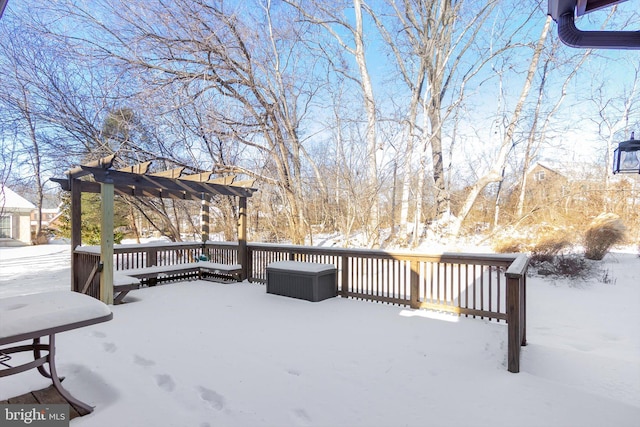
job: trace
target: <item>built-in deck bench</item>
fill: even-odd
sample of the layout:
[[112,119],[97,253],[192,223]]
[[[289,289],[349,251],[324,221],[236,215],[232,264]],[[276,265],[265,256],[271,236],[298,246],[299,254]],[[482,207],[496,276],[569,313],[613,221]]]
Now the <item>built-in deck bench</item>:
[[202,261],[196,263],[199,270],[199,278],[205,280],[217,281],[218,282],[241,281],[242,267],[240,264],[228,264],[216,263],[208,261]]
[[[170,244],[170,248],[176,248],[173,252],[158,254],[158,248],[166,248],[166,244],[122,245],[114,248],[114,258],[113,285],[114,304],[120,304],[128,293],[143,286],[153,286],[159,282],[198,279],[227,283],[242,280],[243,267],[239,264],[233,264],[228,261],[237,259],[231,252],[225,253],[213,253],[217,260],[222,260],[221,263],[209,261],[203,250],[202,244],[186,243]],[[100,247],[94,246],[77,246],[74,251],[74,263],[81,267],[78,275],[80,279],[73,282],[79,292],[97,297],[96,292],[99,282],[98,278],[103,266],[100,260]],[[181,262],[191,259],[195,262]],[[154,265],[157,263],[164,263],[167,265]]]
[[117,274],[130,277],[137,279],[146,284],[154,286],[159,278],[169,279],[170,278],[180,278],[193,276],[197,276],[199,273],[198,263],[185,263],[181,264],[145,267],[133,269],[119,270]]
[[240,281],[242,270],[241,264],[227,264],[215,263],[207,261],[200,261],[200,262],[177,264],[173,265],[145,267],[134,269],[120,270],[114,273],[114,304],[121,303],[123,299],[129,291],[140,288],[143,283],[153,286],[157,283],[158,279],[162,279],[173,278],[177,279],[193,277],[199,279],[226,283]]
[[141,280],[150,279],[150,283],[159,278],[170,277],[174,276],[181,277],[187,277],[191,274],[199,279],[210,280],[218,279],[238,281],[242,270],[241,265],[237,264],[230,265],[226,264],[215,263],[207,261],[188,263],[160,266],[155,266],[123,270],[117,271],[118,275],[136,278]]
[[120,304],[126,295],[132,290],[139,289],[141,286],[141,281],[139,278],[124,274],[120,272],[116,271],[113,276],[114,292],[114,304]]

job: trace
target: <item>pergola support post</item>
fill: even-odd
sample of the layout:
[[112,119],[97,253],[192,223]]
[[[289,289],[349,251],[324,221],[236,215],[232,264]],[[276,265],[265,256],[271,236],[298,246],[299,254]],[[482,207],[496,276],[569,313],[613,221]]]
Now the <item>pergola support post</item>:
[[209,202],[208,197],[203,195],[201,206],[201,230],[202,242],[205,243],[209,240],[210,236],[210,230],[209,226],[210,216],[209,217],[210,210],[210,206]]
[[100,274],[100,300],[106,304],[113,304],[113,269],[114,225],[114,185],[109,183],[101,183],[101,260],[103,264],[103,268]]
[[71,228],[71,290],[78,292],[81,290],[77,272],[76,259],[74,255],[74,251],[76,247],[81,246],[82,242],[81,231],[81,198],[82,190],[80,181],[75,179],[70,178],[71,202],[70,224]]
[[249,272],[247,241],[247,197],[239,197],[238,207],[239,205],[238,214],[238,262],[242,267],[242,271],[241,280],[247,280]]

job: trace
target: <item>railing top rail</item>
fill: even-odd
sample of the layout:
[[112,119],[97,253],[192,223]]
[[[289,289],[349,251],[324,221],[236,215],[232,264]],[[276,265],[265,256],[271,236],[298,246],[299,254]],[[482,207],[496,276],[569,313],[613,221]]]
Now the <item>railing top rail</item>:
[[[321,247],[264,243],[247,243],[249,248],[283,252],[337,256],[346,256],[421,261],[461,264],[488,264],[508,267],[507,274],[516,277],[522,276],[526,271],[529,261],[528,256],[516,253],[506,254],[476,253],[449,252],[437,253],[422,253],[406,250],[389,251],[376,249]],[[140,252],[150,249],[160,250],[185,249],[208,247],[224,247],[233,248],[238,246],[238,242],[223,242],[207,241],[204,245],[200,242],[153,242],[142,244],[126,244],[114,245],[114,253]],[[74,249],[74,253],[100,254],[100,246],[79,246]]]
[[100,246],[77,246],[74,250],[73,252],[76,253],[97,254],[100,254]]
[[517,278],[521,277],[525,275],[529,265],[530,259],[526,254],[520,254],[511,264],[507,270],[505,274],[508,278]]
[[238,247],[238,242],[220,241],[215,241],[207,240],[205,244],[205,246],[216,246],[221,247],[219,246],[234,248]]
[[[154,249],[158,250],[167,249],[179,249],[196,248],[204,246],[201,242],[148,242],[150,243],[138,244],[114,244],[114,253],[125,252],[141,252],[147,249]],[[91,254],[100,253],[101,246],[89,245],[85,245],[83,246],[77,246],[74,251],[76,253],[89,253]]]
[[[141,251],[152,248],[155,249],[177,249],[194,248],[206,246],[213,247],[225,247],[234,248],[238,246],[238,242],[207,241],[203,246],[203,242],[169,242],[158,241],[154,242],[137,244],[114,244],[114,252],[130,252]],[[100,246],[92,245],[84,245],[75,247],[74,253],[100,253]]]
[[272,250],[284,252],[303,253],[312,253],[330,255],[344,255],[389,258],[408,260],[426,260],[430,261],[458,263],[489,262],[501,265],[508,266],[518,258],[519,254],[515,253],[505,254],[467,253],[450,252],[436,253],[431,254],[412,251],[391,251],[355,248],[316,247],[308,246],[275,244],[263,243],[248,243],[248,247],[258,249],[262,248]]

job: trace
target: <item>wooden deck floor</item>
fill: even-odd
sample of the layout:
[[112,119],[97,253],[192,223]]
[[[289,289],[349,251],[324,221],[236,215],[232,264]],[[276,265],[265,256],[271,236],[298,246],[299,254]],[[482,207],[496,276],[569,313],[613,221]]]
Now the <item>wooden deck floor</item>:
[[87,414],[81,413],[61,395],[58,392],[52,385],[47,388],[35,391],[11,398],[0,402],[0,404],[69,404],[69,415],[71,419]]

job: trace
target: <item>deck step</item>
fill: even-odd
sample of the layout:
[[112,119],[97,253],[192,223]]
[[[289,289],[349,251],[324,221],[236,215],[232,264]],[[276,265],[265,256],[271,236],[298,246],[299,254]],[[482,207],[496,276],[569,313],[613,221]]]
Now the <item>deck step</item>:
[[69,417],[72,419],[86,415],[83,413],[79,413],[77,409],[62,396],[53,385],[52,385],[44,389],[34,391],[18,396],[10,398],[6,400],[0,401],[0,405],[7,404],[69,404]]

